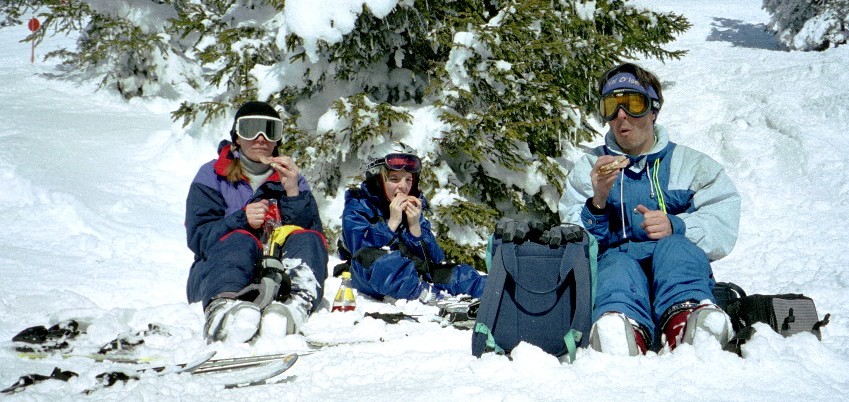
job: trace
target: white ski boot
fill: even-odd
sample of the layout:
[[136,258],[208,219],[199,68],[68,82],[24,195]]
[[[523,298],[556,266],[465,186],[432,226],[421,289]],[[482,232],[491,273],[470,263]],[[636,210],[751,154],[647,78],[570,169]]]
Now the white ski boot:
[[636,322],[621,313],[615,312],[609,312],[602,315],[593,325],[590,332],[590,346],[595,350],[608,354],[620,356],[634,356],[645,354],[647,349],[645,340],[646,336],[644,332]]
[[246,342],[255,336],[259,327],[261,314],[258,306],[253,303],[230,298],[219,298],[211,301],[205,310],[206,320],[204,328],[204,335],[208,343],[219,341],[229,343],[242,343]]

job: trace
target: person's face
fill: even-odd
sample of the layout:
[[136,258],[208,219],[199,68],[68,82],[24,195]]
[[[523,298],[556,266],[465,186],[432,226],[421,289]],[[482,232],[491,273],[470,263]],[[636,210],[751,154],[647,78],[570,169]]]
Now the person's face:
[[635,117],[628,115],[621,107],[613,120],[609,121],[610,128],[614,134],[617,143],[624,152],[630,155],[636,156],[649,151],[654,144],[654,120],[657,113],[653,111],[641,117]]
[[256,162],[261,162],[262,158],[271,156],[276,145],[276,142],[269,141],[264,135],[258,135],[254,140],[247,140],[236,135],[236,141],[241,151],[241,154]]
[[405,195],[409,195],[413,184],[413,174],[405,171],[388,171],[388,172],[383,181],[383,185],[386,198],[391,201],[399,194]]

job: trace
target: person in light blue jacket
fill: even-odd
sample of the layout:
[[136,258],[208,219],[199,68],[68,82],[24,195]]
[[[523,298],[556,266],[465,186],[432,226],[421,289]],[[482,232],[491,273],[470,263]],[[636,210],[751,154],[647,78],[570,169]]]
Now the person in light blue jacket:
[[[599,81],[600,113],[609,126],[604,143],[576,161],[558,208],[562,221],[581,225],[596,237],[599,243],[598,282],[591,335],[591,347],[606,353],[638,355],[650,349],[670,351],[682,343],[696,344],[710,338],[716,338],[722,346],[733,334],[728,316],[716,306],[712,290],[715,284],[710,262],[730,254],[737,239],[740,211],[740,197],[730,179],[718,163],[703,153],[671,141],[666,130],[655,123],[663,101],[662,88],[656,76],[636,65],[625,63],[605,73]],[[696,337],[700,331],[708,333],[711,337]]]
[[431,223],[425,216],[429,204],[418,188],[422,165],[419,157],[408,147],[402,144],[391,144],[393,148],[390,152],[370,156],[365,180],[359,187],[346,190],[342,221],[342,238],[344,247],[342,259],[350,260],[353,287],[363,294],[379,299],[387,296],[397,299],[417,300],[432,305],[443,295],[467,295],[477,298],[483,291],[486,277],[469,265],[448,263],[431,230]]

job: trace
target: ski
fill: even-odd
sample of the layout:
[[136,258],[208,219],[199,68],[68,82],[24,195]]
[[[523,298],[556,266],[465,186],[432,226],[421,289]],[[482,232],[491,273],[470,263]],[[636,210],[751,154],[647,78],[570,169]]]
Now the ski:
[[229,389],[277,383],[271,379],[282,374],[292,367],[300,356],[296,353],[289,353],[218,359],[214,360],[210,359],[215,352],[211,352],[190,363],[143,369],[128,373],[123,371],[119,371],[103,373],[97,376],[99,385],[83,392],[89,394],[103,388],[109,387],[119,382],[127,382],[133,380],[140,380],[143,372],[153,371],[160,375],[186,373],[196,376],[210,377],[216,385]]
[[148,364],[161,360],[161,357],[154,356],[144,357],[138,357],[128,354],[119,354],[107,355],[96,353],[78,353],[68,352],[64,353],[54,352],[18,352],[17,357],[34,360],[51,358],[52,357],[60,357],[64,359],[77,358],[84,358],[100,362],[109,362],[127,364]]
[[[97,384],[82,392],[89,394],[118,383],[142,379],[145,373],[154,373],[158,376],[170,374],[188,373],[192,375],[201,375],[211,378],[214,383],[227,389],[278,383],[290,379],[273,380],[294,365],[300,354],[312,353],[313,349],[305,351],[253,356],[213,359],[215,351],[206,352],[188,363],[120,369],[101,373],[96,376]],[[58,356],[64,358],[82,357],[99,362],[107,362],[138,365],[146,365],[159,358],[153,357],[136,357],[132,353],[136,347],[144,343],[144,338],[149,335],[171,335],[156,324],[149,324],[147,329],[134,333],[123,333],[101,347],[95,353],[74,352],[78,335],[85,334],[89,323],[72,319],[60,322],[50,327],[36,326],[25,329],[13,337],[13,345],[21,358],[38,359]],[[74,372],[55,367],[49,375],[33,374],[22,376],[12,385],[0,391],[6,394],[19,392],[31,385],[52,379],[66,381],[79,375]]]
[[202,364],[193,371],[194,374],[201,374],[207,372],[221,371],[249,367],[266,363],[276,360],[287,360],[294,356],[305,353],[280,353],[275,354],[252,356],[228,358],[212,359]]
[[284,373],[292,367],[297,361],[299,356],[295,353],[289,354],[277,355],[271,360],[271,356],[265,356],[263,360],[257,360],[255,359],[211,367],[207,369],[201,367],[191,373],[194,375],[201,376],[209,376],[213,382],[227,389],[242,388],[251,386],[266,385],[272,384],[280,382],[272,379]]
[[148,363],[157,359],[152,357],[141,359],[133,356],[134,350],[145,342],[145,337],[152,335],[170,336],[171,334],[160,325],[151,323],[147,325],[146,329],[133,333],[122,333],[99,348],[96,353],[74,352],[75,342],[80,335],[85,334],[89,324],[81,320],[70,319],[58,323],[48,328],[40,325],[24,329],[12,338],[14,348],[22,358],[37,359],[58,356],[65,358],[76,357],[83,357],[98,361],[109,361],[119,363]]
[[87,323],[71,319],[60,322],[49,327],[40,325],[27,328],[21,331],[12,338],[13,343],[17,351],[26,353],[33,352],[45,353],[55,351],[66,351],[71,349],[71,343],[78,336],[85,333],[87,327]]
[[126,382],[132,380],[139,380],[142,374],[148,372],[153,372],[160,376],[174,373],[177,374],[185,372],[192,373],[204,364],[209,362],[216,353],[215,351],[210,351],[187,363],[165,366],[161,366],[125,371],[112,371],[99,374],[95,377],[98,381],[97,385],[84,391],[85,394],[89,394],[103,388],[109,387],[119,382]]
[[[96,377],[100,384],[94,388],[85,391],[89,393],[97,389],[107,386],[113,385],[119,381],[127,381],[131,379],[138,379],[140,374],[147,371],[157,372],[161,375],[172,373],[177,373],[186,371],[191,372],[205,363],[209,362],[216,352],[212,351],[202,355],[188,363],[171,366],[162,366],[140,369],[129,373],[125,371],[117,371],[101,373]],[[79,375],[75,372],[67,370],[62,370],[58,367],[55,367],[50,375],[43,375],[35,373],[22,376],[12,385],[0,391],[0,393],[16,393],[31,385],[52,379],[66,381]]]
[[18,392],[31,385],[39,383],[48,380],[53,379],[67,382],[71,378],[79,376],[76,372],[70,371],[64,371],[57,367],[56,366],[49,375],[44,375],[35,373],[22,376],[12,385],[0,391],[0,393],[6,394],[10,394]]

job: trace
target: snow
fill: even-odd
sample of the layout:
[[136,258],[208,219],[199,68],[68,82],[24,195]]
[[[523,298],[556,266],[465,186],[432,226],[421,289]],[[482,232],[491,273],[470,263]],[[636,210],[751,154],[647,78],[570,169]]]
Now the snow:
[[[561,363],[532,345],[519,345],[511,360],[493,354],[477,359],[470,354],[470,333],[429,321],[436,311],[413,301],[377,302],[359,296],[357,312],[329,313],[329,301],[340,281],[332,277],[326,284],[326,305],[304,326],[304,335],[250,346],[206,345],[200,334],[204,321],[200,306],[185,303],[185,283],[192,256],[186,247],[183,220],[185,195],[198,166],[214,157],[217,140],[227,135],[226,124],[212,124],[204,133],[187,133],[169,115],[179,100],[124,100],[120,95],[96,90],[95,81],[62,81],[45,78],[56,70],[50,62],[30,63],[30,44],[18,42],[28,34],[25,26],[0,29],[0,119],[4,146],[0,149],[0,284],[0,387],[6,387],[26,373],[48,374],[55,366],[81,374],[67,383],[50,380],[4,400],[77,400],[94,381],[94,375],[116,365],[81,358],[22,360],[11,348],[10,338],[25,327],[51,324],[67,318],[87,318],[92,322],[76,352],[92,351],[121,332],[137,332],[153,322],[165,325],[171,336],[151,335],[140,352],[161,362],[186,361],[213,348],[223,357],[305,349],[306,341],[351,343],[301,356],[287,383],[236,390],[216,389],[208,379],[183,375],[149,377],[84,397],[93,400],[174,400],[201,401],[225,399],[288,400],[512,400],[849,400],[849,261],[845,213],[841,207],[849,204],[849,178],[846,160],[849,94],[842,83],[849,81],[849,49],[844,46],[821,52],[784,52],[762,29],[770,18],[756,1],[681,2],[658,0],[635,2],[655,9],[682,13],[695,25],[670,46],[690,52],[678,61],[639,60],[663,80],[666,102],[658,120],[669,128],[673,140],[704,152],[725,165],[743,199],[740,239],[731,255],[713,265],[718,280],[736,282],[750,293],[802,293],[815,298],[820,315],[833,314],[821,341],[806,332],[786,339],[760,325],[741,358],[711,345],[698,349],[685,345],[670,354],[625,357],[580,350],[574,364]],[[372,312],[406,312],[419,320],[389,324],[362,315]],[[54,36],[35,49],[39,58],[48,51],[74,45],[71,39]],[[297,11],[312,18],[288,22],[291,29],[307,29],[309,20],[331,19],[312,8]],[[312,43],[344,33],[344,24],[335,32],[316,32]],[[338,221],[338,205],[330,204],[323,212],[326,220]],[[419,114],[412,128],[442,125]],[[334,19],[350,10],[340,7]]]

